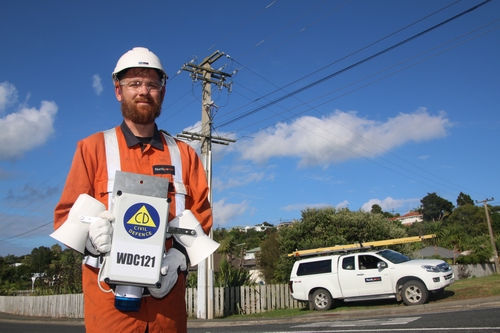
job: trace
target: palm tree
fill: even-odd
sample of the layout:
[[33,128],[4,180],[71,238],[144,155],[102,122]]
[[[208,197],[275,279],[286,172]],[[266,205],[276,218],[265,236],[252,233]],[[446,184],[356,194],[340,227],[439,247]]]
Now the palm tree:
[[220,245],[218,249],[217,248],[217,252],[223,255],[226,255],[227,261],[228,263],[232,262],[234,253],[235,253],[237,245],[234,240],[230,237],[226,237],[220,241]]

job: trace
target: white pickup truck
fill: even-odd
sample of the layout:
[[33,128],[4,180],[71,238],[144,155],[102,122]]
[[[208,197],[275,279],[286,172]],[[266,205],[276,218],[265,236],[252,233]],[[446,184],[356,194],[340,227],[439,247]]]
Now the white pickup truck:
[[402,300],[407,305],[416,305],[425,303],[428,299],[429,293],[442,293],[445,287],[451,284],[454,280],[454,275],[451,267],[445,261],[433,259],[413,260],[397,252],[386,249],[385,250],[321,256],[304,259],[295,262],[291,273],[289,285],[292,297],[297,300],[308,302],[311,309],[328,310],[332,307],[334,300],[353,301],[358,301],[382,299],[391,299]]

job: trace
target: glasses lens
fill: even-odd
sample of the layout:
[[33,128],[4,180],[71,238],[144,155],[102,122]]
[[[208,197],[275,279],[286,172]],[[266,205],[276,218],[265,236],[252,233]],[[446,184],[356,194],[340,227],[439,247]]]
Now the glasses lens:
[[157,92],[160,90],[161,86],[162,85],[158,82],[154,81],[137,81],[133,80],[135,81],[124,82],[120,82],[121,85],[126,87],[132,90],[139,90],[142,85],[145,85],[147,90],[150,92]]
[[125,84],[127,87],[127,88],[135,90],[139,89],[141,87],[142,83],[141,81],[131,81]]
[[144,83],[149,91],[155,91],[155,92],[159,90],[160,88],[160,84],[158,82],[150,81]]

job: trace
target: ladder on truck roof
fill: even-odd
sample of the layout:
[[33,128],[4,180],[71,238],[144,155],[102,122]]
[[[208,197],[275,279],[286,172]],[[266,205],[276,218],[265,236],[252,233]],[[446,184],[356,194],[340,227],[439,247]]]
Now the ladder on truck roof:
[[422,240],[427,239],[433,238],[437,235],[433,234],[430,234],[428,235],[400,238],[386,240],[374,241],[363,243],[357,243],[345,245],[341,245],[305,250],[298,250],[288,254],[289,257],[296,257],[316,255],[325,254],[335,252],[360,250],[369,248],[407,243],[424,241]]

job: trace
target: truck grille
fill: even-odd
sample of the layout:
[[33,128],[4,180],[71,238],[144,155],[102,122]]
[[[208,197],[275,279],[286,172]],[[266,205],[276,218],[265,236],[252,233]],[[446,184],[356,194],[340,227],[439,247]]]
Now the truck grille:
[[453,273],[449,274],[443,277],[446,279],[444,280],[448,280],[452,278],[453,277]]

